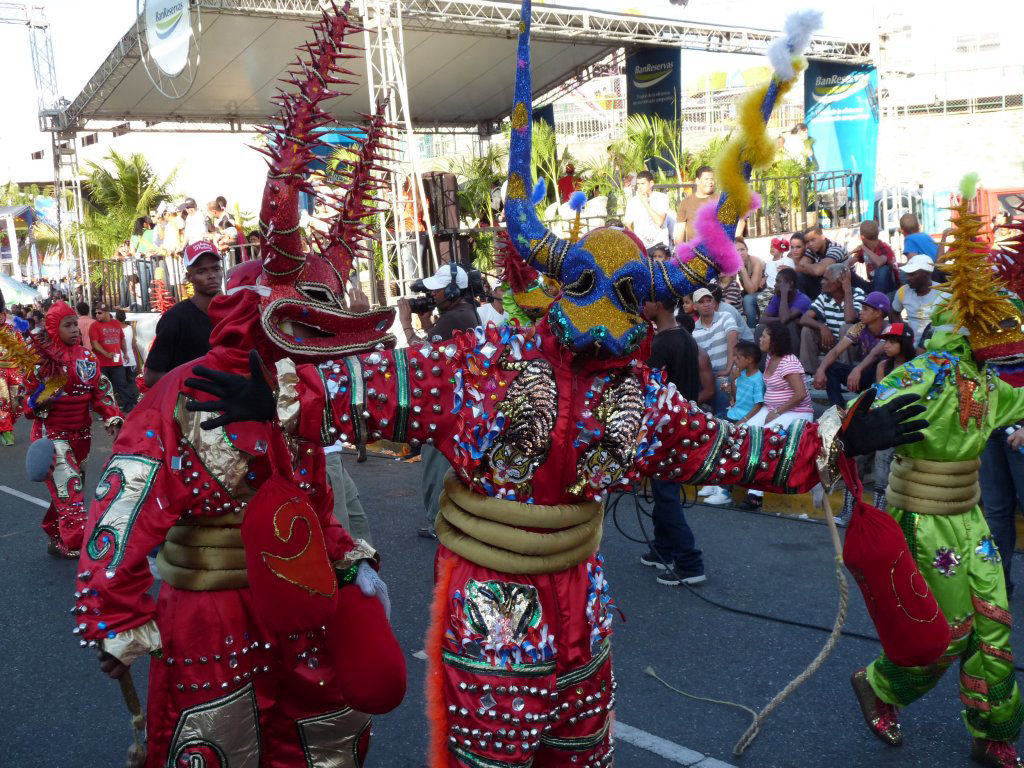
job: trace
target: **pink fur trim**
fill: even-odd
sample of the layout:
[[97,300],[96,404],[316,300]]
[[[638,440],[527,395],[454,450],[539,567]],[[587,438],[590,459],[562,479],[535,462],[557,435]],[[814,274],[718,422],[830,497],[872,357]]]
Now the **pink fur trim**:
[[[738,273],[742,264],[742,259],[736,250],[734,243],[717,217],[717,204],[710,203],[700,207],[694,224],[698,234],[694,240],[677,244],[674,260],[682,265],[693,258],[695,248],[702,245],[704,250],[717,266],[721,275],[733,275]],[[751,195],[751,210],[760,207],[760,197],[756,194]]]

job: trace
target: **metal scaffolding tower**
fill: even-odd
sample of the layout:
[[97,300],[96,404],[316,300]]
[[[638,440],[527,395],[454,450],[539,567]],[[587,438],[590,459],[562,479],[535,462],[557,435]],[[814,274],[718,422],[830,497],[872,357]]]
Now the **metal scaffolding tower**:
[[[388,212],[378,214],[378,235],[382,256],[382,296],[375,280],[370,285],[372,301],[384,304],[396,297],[393,283],[397,283],[398,295],[405,295],[411,282],[426,275],[418,274],[423,262],[419,255],[419,234],[415,231],[426,197],[421,177],[417,143],[413,130],[405,63],[401,0],[360,0],[359,8],[362,18],[370,108],[372,114],[380,103],[385,105],[385,118],[396,132],[396,150],[388,162],[390,173],[389,203],[392,227],[388,226]],[[431,268],[437,268],[437,251],[428,220],[424,216]],[[407,231],[405,209],[411,204],[413,229]],[[407,186],[401,176],[402,168],[411,170],[412,184]],[[411,259],[403,258],[403,250],[414,255]]]
[[39,123],[41,131],[50,132],[54,174],[57,226],[62,259],[74,256],[73,266],[85,288],[87,297],[91,302],[91,293],[87,276],[87,257],[83,221],[83,207],[77,155],[77,136],[74,130],[67,130],[65,119],[68,102],[60,97],[56,77],[51,37],[43,6],[21,3],[0,2],[0,23],[28,26],[30,47],[37,98]]

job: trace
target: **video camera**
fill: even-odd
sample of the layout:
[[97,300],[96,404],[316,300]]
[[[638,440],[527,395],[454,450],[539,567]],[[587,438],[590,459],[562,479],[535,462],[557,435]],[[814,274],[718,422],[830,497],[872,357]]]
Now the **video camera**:
[[[482,272],[476,269],[467,269],[469,288],[459,292],[461,297],[472,297],[481,302],[490,302],[496,299],[490,292],[484,279]],[[437,304],[431,291],[424,285],[422,280],[417,280],[410,284],[410,290],[417,293],[422,293],[426,295],[410,297],[408,301],[411,311],[416,314],[425,314],[436,308]]]

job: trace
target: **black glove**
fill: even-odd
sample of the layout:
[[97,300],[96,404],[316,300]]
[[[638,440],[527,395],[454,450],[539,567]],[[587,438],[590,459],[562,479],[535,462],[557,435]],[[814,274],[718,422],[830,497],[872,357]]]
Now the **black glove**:
[[909,394],[898,397],[882,406],[871,409],[877,391],[873,387],[856,401],[840,436],[845,454],[851,456],[867,454],[875,451],[888,449],[903,444],[924,440],[921,430],[928,428],[928,422],[922,419],[912,420],[927,410],[922,404],[911,405],[919,400],[916,395]]
[[211,394],[220,399],[207,401],[188,400],[185,407],[188,411],[222,413],[217,417],[205,420],[200,425],[205,429],[211,429],[232,423],[245,421],[268,422],[276,420],[276,401],[268,380],[268,374],[257,351],[253,350],[249,353],[251,377],[218,371],[202,366],[195,366],[192,370],[199,378],[189,378],[183,383],[188,387]]

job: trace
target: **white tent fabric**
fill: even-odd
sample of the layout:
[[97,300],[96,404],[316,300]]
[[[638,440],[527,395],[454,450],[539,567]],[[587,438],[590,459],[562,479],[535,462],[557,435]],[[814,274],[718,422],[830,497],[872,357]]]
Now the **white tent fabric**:
[[[136,48],[116,66],[119,50],[135,38],[134,26],[74,102],[71,111],[84,120],[156,120],[170,122],[232,121],[257,124],[276,112],[270,100],[294,56],[294,49],[309,37],[309,18],[275,18],[264,15],[204,11],[200,43],[201,59],[196,81],[186,97],[170,102],[151,83]],[[482,29],[475,35],[441,29],[417,31],[406,27],[404,38],[412,117],[418,125],[473,126],[505,116],[513,100],[516,42],[501,31]],[[573,71],[610,53],[617,44],[548,39],[534,41],[532,57],[534,81],[540,92],[563,82]],[[329,107],[340,123],[359,123],[369,108],[365,60],[361,50],[347,63],[358,83],[351,95],[333,100]],[[364,37],[359,34],[351,42],[362,47]]]
[[3,294],[5,302],[9,306],[13,304],[32,304],[36,299],[40,298],[40,294],[35,288],[4,274],[0,274],[0,290]]

